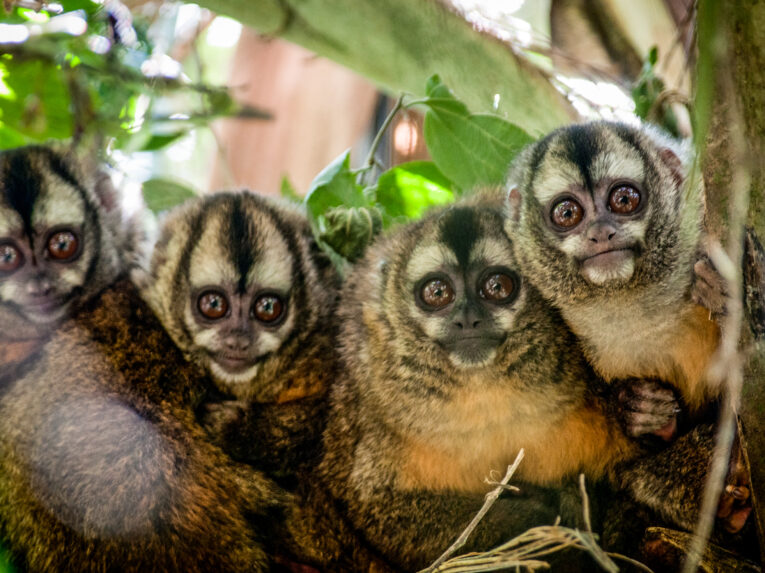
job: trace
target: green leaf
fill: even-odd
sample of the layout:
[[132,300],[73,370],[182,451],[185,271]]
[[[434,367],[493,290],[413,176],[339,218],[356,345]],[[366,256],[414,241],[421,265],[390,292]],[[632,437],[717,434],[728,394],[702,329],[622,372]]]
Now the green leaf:
[[310,216],[317,222],[319,217],[332,207],[342,206],[355,207],[371,206],[363,191],[362,187],[357,184],[355,175],[350,169],[350,150],[347,150],[320,172],[313,181],[304,200]]
[[0,149],[9,149],[22,146],[27,144],[31,141],[18,132],[0,123]]
[[419,104],[427,105],[430,109],[446,114],[453,114],[459,116],[468,116],[469,112],[467,106],[463,103],[455,98],[451,91],[446,85],[442,83],[438,75],[433,75],[427,80],[426,87],[426,98],[423,100],[417,100]]
[[3,85],[0,91],[0,117],[3,123],[25,136],[37,141],[43,141],[49,139],[65,139],[72,135],[73,122],[70,110],[70,96],[62,71],[50,63],[42,60],[17,61],[16,59],[4,59],[0,65]]
[[179,204],[188,199],[198,195],[195,191],[184,184],[180,182],[163,178],[154,178],[144,182],[142,187],[144,199],[149,209],[155,213],[169,209]]
[[404,217],[410,219],[420,218],[428,208],[449,203],[454,200],[453,185],[451,181],[445,177],[434,163],[429,161],[416,161],[397,166],[381,175],[377,183],[376,197],[378,202],[385,210],[386,214],[392,217]]
[[14,569],[10,561],[10,557],[6,550],[0,544],[0,573],[13,573]]
[[140,151],[155,151],[167,146],[176,141],[187,134],[187,131],[179,131],[179,132],[167,135],[153,135],[141,146]]
[[485,114],[459,115],[438,107],[431,107],[426,114],[423,128],[426,144],[434,162],[445,175],[463,189],[471,189],[477,186],[499,184],[503,182],[511,161],[522,148],[535,140],[522,129],[498,116]]

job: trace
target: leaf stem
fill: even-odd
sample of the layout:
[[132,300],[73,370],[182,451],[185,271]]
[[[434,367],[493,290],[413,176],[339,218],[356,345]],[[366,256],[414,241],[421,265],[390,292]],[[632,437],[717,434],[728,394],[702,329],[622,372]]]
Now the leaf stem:
[[404,107],[403,104],[404,94],[402,93],[398,98],[394,106],[389,113],[378,131],[371,145],[363,167],[360,171],[361,173],[365,173],[374,167],[376,163],[375,156],[383,137],[393,120],[396,114]]

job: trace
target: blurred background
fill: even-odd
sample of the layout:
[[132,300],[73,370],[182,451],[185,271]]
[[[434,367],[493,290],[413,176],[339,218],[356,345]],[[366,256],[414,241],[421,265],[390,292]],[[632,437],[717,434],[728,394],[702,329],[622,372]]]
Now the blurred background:
[[[317,172],[350,147],[352,166],[359,166],[398,93],[384,78],[366,77],[294,43],[279,38],[279,30],[263,33],[199,5],[175,2],[121,2],[80,0],[58,3],[5,0],[0,31],[0,146],[6,147],[53,138],[73,138],[105,145],[127,188],[138,194],[142,183],[148,195],[159,185],[180,197],[213,189],[247,187],[265,193],[305,194]],[[692,0],[645,0],[638,3],[625,0],[456,0],[439,2],[471,28],[505,46],[512,57],[533,68],[563,96],[570,119],[599,117],[629,120],[649,116],[677,134],[688,135],[690,127],[683,103],[688,99],[694,28]],[[382,167],[426,157],[421,114],[410,110],[398,115],[377,153]],[[522,126],[524,112],[519,105],[500,105],[500,93],[471,105],[471,112],[493,111]],[[459,82],[450,82],[458,98],[461,94]],[[530,134],[539,136],[548,126],[532,129]],[[161,211],[163,201],[155,199],[154,206]],[[259,16],[244,12],[248,22]],[[533,97],[523,105],[534,107]],[[471,83],[469,68],[463,72]]]

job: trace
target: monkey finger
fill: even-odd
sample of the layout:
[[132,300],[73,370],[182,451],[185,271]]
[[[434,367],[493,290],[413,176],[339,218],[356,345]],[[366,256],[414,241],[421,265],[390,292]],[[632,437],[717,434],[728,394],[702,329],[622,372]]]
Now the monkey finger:
[[677,424],[674,418],[669,420],[665,417],[642,413],[634,413],[626,415],[626,425],[628,433],[633,437],[649,434],[654,434],[665,439],[671,439],[676,432]]
[[748,487],[742,486],[727,485],[725,489],[725,494],[736,500],[743,501],[748,500],[750,493]]
[[709,259],[701,259],[694,264],[694,273],[697,280],[702,280],[711,286],[720,289],[723,293],[725,290],[725,281]]
[[726,311],[726,304],[727,300],[726,295],[708,284],[701,282],[697,282],[694,286],[691,295],[692,300],[697,304],[707,309],[715,314],[724,315]]

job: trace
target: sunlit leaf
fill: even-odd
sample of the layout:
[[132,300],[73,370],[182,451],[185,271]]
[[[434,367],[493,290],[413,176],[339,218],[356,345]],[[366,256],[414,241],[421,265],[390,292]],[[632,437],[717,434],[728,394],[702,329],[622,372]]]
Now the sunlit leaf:
[[0,149],[9,149],[25,145],[31,141],[22,135],[22,134],[0,123]]
[[154,212],[164,211],[198,195],[196,192],[185,184],[177,181],[161,178],[155,178],[144,182],[142,187],[144,199],[148,208]]
[[187,131],[179,131],[179,132],[167,135],[152,135],[140,148],[141,151],[155,151],[163,148],[171,144],[186,135]]
[[3,82],[10,94],[0,94],[0,111],[3,123],[28,137],[40,141],[52,138],[63,139],[71,136],[73,127],[72,115],[70,109],[70,96],[61,70],[47,61],[39,60],[17,61],[13,59],[2,61],[7,73],[3,78]]
[[426,114],[423,128],[426,144],[434,162],[445,175],[463,189],[470,189],[480,185],[500,184],[504,179],[511,161],[524,146],[532,142],[533,138],[520,128],[498,116],[483,114],[475,114],[467,116],[445,113],[437,108],[430,108]]
[[461,188],[468,190],[477,186],[502,183],[510,162],[525,145],[534,139],[519,127],[496,115],[482,114],[470,114],[465,104],[458,100],[436,74],[428,79],[426,87],[427,98],[416,102],[427,107],[423,129],[426,144],[433,160],[442,173]]
[[425,161],[418,161],[400,165],[382,174],[377,183],[376,195],[378,203],[384,207],[386,213],[391,217],[420,218],[430,207],[448,203],[454,201],[453,185],[451,181],[445,177],[433,162]]

